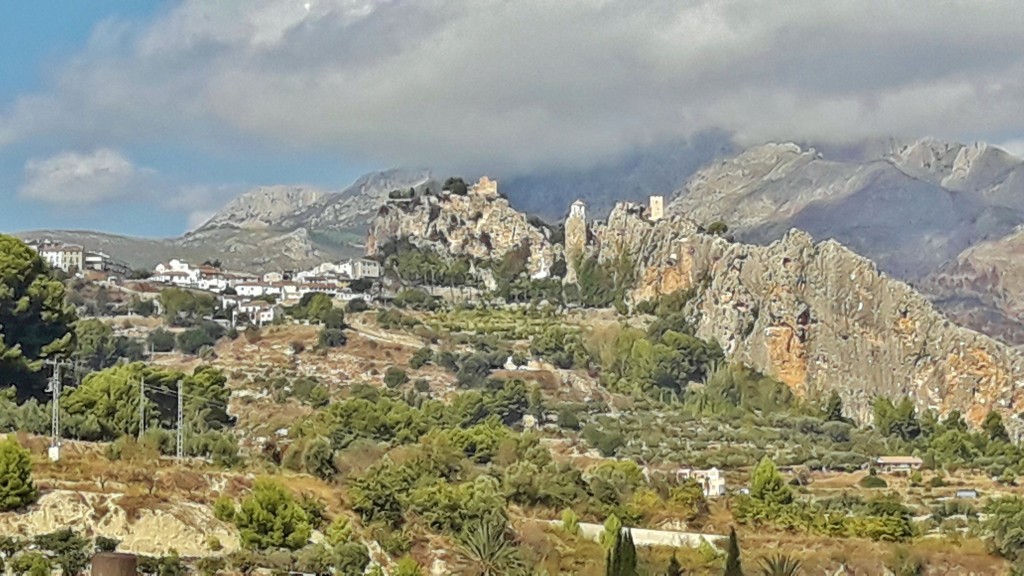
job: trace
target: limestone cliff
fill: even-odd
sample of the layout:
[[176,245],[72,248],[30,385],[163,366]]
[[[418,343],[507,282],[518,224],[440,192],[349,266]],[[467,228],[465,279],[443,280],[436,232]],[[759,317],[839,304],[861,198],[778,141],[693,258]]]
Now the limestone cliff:
[[418,246],[431,249],[443,255],[466,255],[484,259],[495,259],[524,244],[530,247],[528,267],[531,276],[547,270],[562,252],[561,246],[551,243],[547,229],[530,222],[525,215],[511,208],[507,200],[498,194],[496,183],[484,177],[464,195],[443,191],[436,194],[416,194],[413,198],[392,200],[380,209],[370,228],[366,246],[368,256],[376,255],[382,246],[391,240],[405,239]]
[[992,406],[1017,413],[1024,378],[1024,358],[1017,351],[990,338],[951,323],[909,286],[881,274],[873,263],[832,240],[815,244],[808,234],[794,230],[768,246],[747,245],[700,233],[694,223],[678,216],[651,223],[632,205],[622,204],[612,211],[607,222],[593,227],[599,259],[606,262],[626,250],[635,263],[638,282],[631,296],[639,301],[682,288],[697,287],[697,297],[692,305],[700,336],[717,339],[732,359],[746,362],[788,384],[797,394],[818,397],[825,391],[836,389],[859,418],[867,418],[873,396],[912,397],[920,408],[934,407],[944,412],[957,408],[977,423]]

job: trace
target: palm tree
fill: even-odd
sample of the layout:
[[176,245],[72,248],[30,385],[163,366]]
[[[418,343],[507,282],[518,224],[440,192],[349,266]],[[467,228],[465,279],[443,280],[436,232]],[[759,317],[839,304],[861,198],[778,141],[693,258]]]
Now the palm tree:
[[761,576],[799,576],[802,572],[801,562],[789,555],[780,553],[769,557],[762,558],[759,563]]
[[477,521],[467,524],[459,538],[460,552],[470,573],[476,576],[496,576],[516,573],[521,566],[514,544],[506,535],[506,526],[503,518]]

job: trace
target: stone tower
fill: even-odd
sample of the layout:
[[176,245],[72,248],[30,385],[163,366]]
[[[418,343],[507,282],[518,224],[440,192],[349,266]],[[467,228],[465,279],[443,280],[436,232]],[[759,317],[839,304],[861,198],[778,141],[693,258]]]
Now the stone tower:
[[660,195],[655,195],[649,197],[649,219],[652,221],[657,221],[664,217],[664,198]]
[[571,206],[569,215],[565,222],[565,251],[567,270],[565,283],[575,283],[577,279],[577,273],[576,268],[583,257],[587,241],[586,204],[580,200],[576,200]]

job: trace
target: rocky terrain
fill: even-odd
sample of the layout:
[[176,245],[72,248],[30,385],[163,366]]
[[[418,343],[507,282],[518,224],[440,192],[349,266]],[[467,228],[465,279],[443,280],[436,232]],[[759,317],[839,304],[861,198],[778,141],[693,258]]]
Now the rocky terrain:
[[524,214],[513,209],[507,200],[498,194],[497,183],[485,178],[469,189],[465,196],[444,191],[437,194],[424,194],[408,200],[393,201],[382,207],[371,225],[367,243],[367,255],[376,255],[385,244],[392,240],[405,239],[420,247],[427,248],[446,255],[458,254],[487,259],[500,258],[511,250],[524,244],[530,246],[528,269],[532,275],[550,267],[561,253],[561,247],[551,241],[550,230],[533,222]]
[[638,283],[632,294],[639,301],[681,289],[696,288],[694,311],[699,320],[698,335],[719,340],[729,357],[750,364],[780,379],[802,396],[820,397],[832,389],[839,391],[848,405],[863,419],[869,415],[871,399],[878,395],[913,398],[920,408],[934,407],[944,413],[957,408],[976,424],[993,405],[1016,414],[1022,399],[1020,389],[1024,379],[1024,356],[1007,345],[950,322],[910,286],[880,273],[872,262],[831,239],[816,244],[808,234],[795,230],[767,246],[738,243],[696,232],[696,225],[679,216],[652,223],[625,203],[614,210],[607,221],[594,227],[595,247],[601,261],[613,260],[624,250],[636,262]]
[[[683,215],[702,225],[723,220],[735,239],[764,246],[783,237],[792,227],[804,230],[817,240],[834,239],[876,262],[882,271],[909,283],[930,298],[948,318],[1014,345],[1024,345],[1022,277],[1014,262],[1024,234],[1024,161],[992,146],[955,144],[926,139],[902,145],[892,143],[855,154],[830,150],[826,153],[792,143],[771,143],[753,147],[735,155],[728,136],[708,133],[686,143],[652,148],[587,169],[554,171],[512,178],[501,188],[514,208],[557,221],[564,217],[573,198],[587,201],[589,217],[603,218],[618,200],[642,201],[650,194],[667,194],[669,214]],[[440,190],[428,170],[392,170],[365,175],[340,193],[295,186],[260,187],[236,199],[200,227],[181,238],[161,240],[127,238],[88,232],[38,231],[24,236],[49,236],[103,250],[140,268],[177,256],[200,261],[214,257],[237,269],[292,268],[362,254],[369,223],[392,190]],[[491,251],[478,233],[462,231],[475,247],[467,252],[485,254]],[[482,222],[471,217],[460,220],[476,229]]]
[[[705,225],[718,219],[728,224],[737,239],[762,245],[780,239],[791,227],[804,230],[817,240],[834,239],[876,262],[882,270],[922,288],[951,316],[1011,343],[1023,343],[1017,320],[1022,309],[979,276],[1003,277],[1004,267],[993,263],[1009,261],[1014,240],[1002,241],[1024,222],[1024,162],[995,147],[923,140],[904,146],[894,146],[888,154],[864,162],[829,160],[817,151],[790,143],[761,145],[699,171],[671,201],[668,212],[685,215]],[[984,306],[984,310],[963,310],[963,298]],[[1012,277],[1005,277],[1002,284],[1012,293]]]
[[[951,322],[910,286],[879,271],[873,262],[832,239],[816,243],[808,233],[794,230],[767,246],[736,242],[702,233],[697,221],[676,214],[652,223],[642,205],[620,202],[605,221],[590,224],[588,251],[603,262],[632,261],[637,280],[630,297],[634,303],[678,290],[694,288],[697,296],[692,304],[700,337],[717,339],[731,359],[745,362],[785,382],[799,395],[818,398],[832,389],[840,391],[848,407],[862,419],[868,417],[871,399],[879,395],[913,398],[920,408],[934,407],[944,413],[957,408],[976,424],[993,405],[1015,414],[1022,399],[1019,391],[1024,380],[1024,356],[1007,345]],[[526,216],[511,210],[503,200],[471,193],[467,196],[424,197],[417,202],[388,204],[374,223],[368,247],[372,254],[382,242],[402,237],[445,254],[467,254],[482,258],[500,256],[528,226]],[[534,250],[532,265],[556,250],[536,228],[529,236]],[[490,250],[482,240],[492,238]]]

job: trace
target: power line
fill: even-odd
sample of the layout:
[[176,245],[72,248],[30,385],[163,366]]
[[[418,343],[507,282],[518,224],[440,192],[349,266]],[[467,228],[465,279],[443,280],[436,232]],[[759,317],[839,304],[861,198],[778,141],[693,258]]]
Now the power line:
[[[227,411],[228,407],[226,404],[218,400],[204,397],[199,395],[182,393],[182,396],[187,399],[197,400],[204,403],[223,409]],[[166,388],[162,388],[151,384],[147,384],[147,389],[151,392],[164,395],[171,398],[176,398],[179,392]]]

